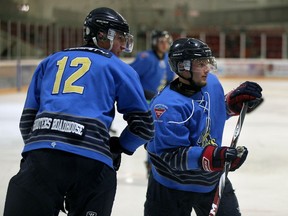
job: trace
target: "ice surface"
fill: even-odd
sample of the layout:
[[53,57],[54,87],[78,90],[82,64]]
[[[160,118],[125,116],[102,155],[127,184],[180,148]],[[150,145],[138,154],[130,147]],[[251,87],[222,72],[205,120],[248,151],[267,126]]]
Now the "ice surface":
[[[282,216],[287,215],[288,191],[288,119],[288,80],[276,80],[258,79],[257,81],[263,88],[263,94],[266,102],[253,113],[247,114],[238,143],[238,145],[244,145],[248,147],[249,153],[246,163],[238,171],[228,174],[237,194],[243,216]],[[0,95],[0,200],[0,213],[2,216],[8,181],[19,170],[20,154],[23,146],[22,141],[18,127],[20,117],[25,97],[24,93],[12,93],[10,94]],[[145,200],[146,186],[147,182],[144,162],[146,158],[145,150],[141,146],[133,156],[123,156],[122,166],[118,172],[118,188],[115,199],[112,216],[139,216],[143,215],[143,205]],[[231,118],[227,123],[224,133],[223,144],[230,145],[237,118]],[[226,92],[238,86],[244,79],[222,79],[222,84]],[[125,127],[125,123],[120,115],[117,115],[113,124],[113,128],[117,129],[118,133]]]

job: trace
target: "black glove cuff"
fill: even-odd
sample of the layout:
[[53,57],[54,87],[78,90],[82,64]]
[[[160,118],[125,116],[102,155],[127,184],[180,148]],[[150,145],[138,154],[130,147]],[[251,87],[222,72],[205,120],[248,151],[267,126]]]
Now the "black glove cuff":
[[112,136],[114,137],[110,137],[109,142],[110,147],[110,151],[113,153],[119,154],[123,152],[124,153],[128,155],[132,155],[134,153],[132,152],[131,152],[125,149],[121,146],[119,137],[118,137]]

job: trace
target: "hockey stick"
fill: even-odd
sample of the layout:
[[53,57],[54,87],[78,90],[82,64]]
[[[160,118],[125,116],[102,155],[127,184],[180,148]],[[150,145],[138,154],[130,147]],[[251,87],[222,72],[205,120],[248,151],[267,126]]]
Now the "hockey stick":
[[[224,190],[225,184],[226,179],[229,171],[230,170],[231,162],[225,162],[224,169],[224,170],[220,178],[219,182],[214,198],[211,209],[209,215],[210,216],[215,216],[218,210],[221,198],[222,195]],[[235,148],[241,131],[245,116],[248,108],[248,104],[246,103],[244,103],[242,107],[241,111],[239,115],[232,139],[231,144],[230,146]]]

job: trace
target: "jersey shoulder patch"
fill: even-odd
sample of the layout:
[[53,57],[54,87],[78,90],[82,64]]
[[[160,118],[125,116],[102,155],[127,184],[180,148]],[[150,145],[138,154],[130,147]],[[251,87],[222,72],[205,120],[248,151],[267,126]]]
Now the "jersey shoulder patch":
[[70,48],[63,50],[66,51],[83,51],[90,52],[104,56],[108,58],[111,58],[112,54],[111,53],[106,51],[102,49],[100,49],[93,47],[73,47],[75,48]]
[[168,109],[168,107],[166,105],[162,104],[156,104],[155,106],[154,104],[153,110],[155,114],[156,119],[159,120],[159,119]]
[[149,53],[147,52],[142,52],[141,54],[140,52],[140,57],[143,58],[147,58],[149,55]]

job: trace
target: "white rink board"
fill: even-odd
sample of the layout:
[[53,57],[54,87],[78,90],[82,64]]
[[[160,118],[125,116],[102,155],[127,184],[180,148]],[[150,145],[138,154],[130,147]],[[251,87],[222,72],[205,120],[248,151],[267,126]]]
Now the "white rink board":
[[[233,173],[228,174],[236,191],[243,216],[283,216],[287,215],[288,191],[288,156],[288,80],[278,80],[260,79],[256,80],[263,88],[263,93],[265,100],[262,106],[252,114],[247,114],[238,143],[238,144],[247,146],[249,150],[249,154],[246,162],[240,169]],[[0,203],[0,214],[3,214],[4,202],[8,181],[19,170],[20,154],[23,146],[22,141],[18,127],[20,117],[25,97],[24,93],[0,95]],[[147,181],[144,163],[146,156],[144,149],[140,147],[133,156],[123,156],[122,165],[118,173],[118,188],[113,209],[112,216],[138,216],[143,215],[143,206],[145,198],[146,186]],[[230,145],[237,118],[234,118],[227,121],[226,127],[224,133],[223,145]],[[223,79],[222,82],[226,92],[239,85],[244,79],[231,80]],[[117,115],[112,127],[120,132],[125,125],[120,115]]]

